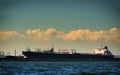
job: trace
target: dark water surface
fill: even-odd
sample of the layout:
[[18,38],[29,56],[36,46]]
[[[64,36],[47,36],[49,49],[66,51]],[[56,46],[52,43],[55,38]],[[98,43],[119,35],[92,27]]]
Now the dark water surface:
[[0,75],[120,75],[120,60],[119,62],[117,61],[113,62],[115,61],[3,61],[1,62],[0,63]]

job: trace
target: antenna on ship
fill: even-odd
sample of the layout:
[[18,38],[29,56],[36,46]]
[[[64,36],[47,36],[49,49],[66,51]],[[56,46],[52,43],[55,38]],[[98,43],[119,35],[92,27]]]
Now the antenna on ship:
[[54,48],[54,45],[52,45],[52,48]]
[[25,46],[28,47],[26,49],[27,51],[31,51],[30,47],[29,46]]
[[54,50],[54,45],[52,45],[52,49]]
[[16,48],[15,50],[15,57],[16,55]]

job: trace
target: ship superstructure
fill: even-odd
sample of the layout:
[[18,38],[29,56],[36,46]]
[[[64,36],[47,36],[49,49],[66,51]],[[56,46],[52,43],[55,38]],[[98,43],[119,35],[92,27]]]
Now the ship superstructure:
[[102,55],[112,55],[112,54],[108,48],[107,46],[103,46],[105,47],[98,48],[93,50],[93,53],[97,55],[97,54]]

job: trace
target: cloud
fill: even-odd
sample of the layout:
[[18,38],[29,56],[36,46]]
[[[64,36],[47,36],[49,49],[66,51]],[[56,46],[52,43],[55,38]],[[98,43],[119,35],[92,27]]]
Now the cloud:
[[49,41],[53,39],[57,39],[67,41],[75,41],[84,40],[95,41],[102,40],[107,41],[111,41],[120,42],[120,29],[116,28],[111,28],[110,30],[106,31],[102,30],[98,31],[84,30],[83,29],[73,30],[67,33],[65,33],[61,31],[59,31],[54,28],[50,28],[46,30],[35,29],[31,30],[32,29],[28,29],[26,33],[28,38],[34,41]]
[[4,40],[11,39],[15,38],[18,34],[16,31],[0,31],[0,40]]
[[86,30],[78,29],[80,30],[70,31],[70,32],[65,34],[63,37],[64,40],[84,40],[95,41],[102,40],[107,41],[111,41],[120,42],[120,29],[116,28],[111,28],[110,30],[106,31],[103,30],[99,31],[94,31]]
[[104,33],[104,39],[108,41],[113,41],[120,42],[120,29],[117,28],[113,28],[111,29],[107,32],[106,33],[105,35]]
[[95,31],[93,32],[89,30],[84,30],[80,29],[75,31],[70,31],[70,32],[64,35],[63,39],[66,40],[88,40],[95,41],[101,39],[103,32],[104,31]]
[[59,40],[68,41],[78,41],[82,40],[93,41],[99,41],[101,40],[106,41],[119,42],[120,44],[120,29],[116,28],[112,28],[106,31],[107,30],[93,31],[90,30],[86,29],[88,30],[80,29],[76,30],[72,30],[67,33],[60,31],[59,31],[54,28],[48,28],[47,30],[35,29],[31,30],[31,29],[26,30],[26,33],[24,34],[17,33],[16,31],[6,31],[0,32],[0,40],[12,39],[18,37],[24,39],[28,39],[36,42],[45,41],[57,40],[55,39]]
[[63,33],[59,31],[57,31],[57,30],[53,28],[50,28],[45,31],[38,29],[32,29],[34,30],[29,29],[26,31],[27,37],[28,38],[33,40],[34,41],[50,41],[50,40],[59,38],[59,36]]

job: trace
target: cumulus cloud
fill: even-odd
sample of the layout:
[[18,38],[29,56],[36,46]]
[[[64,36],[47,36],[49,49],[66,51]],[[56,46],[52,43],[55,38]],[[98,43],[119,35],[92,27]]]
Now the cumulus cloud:
[[19,34],[15,31],[0,31],[0,40],[12,39],[14,38]]
[[75,31],[70,31],[70,32],[64,35],[63,39],[66,40],[89,40],[93,41],[100,40],[102,37],[103,31],[95,31],[93,32],[89,30],[84,30],[80,29]]
[[71,31],[63,36],[63,39],[66,40],[85,40],[96,41],[100,40],[109,41],[113,41],[120,42],[120,29],[116,28],[111,28],[110,30],[106,31],[103,30],[99,31],[94,31],[86,30],[78,29],[80,30]]
[[49,41],[54,38],[55,39],[59,38],[59,36],[63,33],[59,31],[57,31],[57,30],[53,28],[50,28],[44,31],[39,29],[32,29],[34,30],[28,29],[26,33],[27,34],[27,38],[32,39],[34,41]]
[[26,30],[26,34],[20,34],[15,31],[10,31],[0,32],[0,40],[4,40],[14,38],[17,36],[20,38],[24,39],[24,38],[32,40],[36,42],[39,41],[50,41],[55,39],[59,40],[68,41],[78,41],[82,40],[95,41],[103,40],[104,41],[108,41],[119,42],[120,44],[120,29],[118,28],[112,28],[106,31],[104,30],[96,31],[86,30],[80,29],[76,30],[72,30],[67,33],[60,31],[59,31],[54,28],[48,28],[47,30],[35,29],[30,30],[32,29],[30,29]]
[[93,31],[80,29],[71,31],[67,33],[65,33],[61,31],[59,31],[54,28],[50,28],[46,30],[35,29],[31,30],[32,29],[28,29],[26,33],[27,33],[27,36],[28,38],[33,40],[34,41],[49,41],[53,39],[57,39],[67,41],[76,41],[83,40],[96,41],[100,40],[109,41],[113,41],[120,42],[120,29],[116,28],[111,28],[110,30],[106,31],[102,30],[98,31]]
[[105,35],[104,33],[104,39],[108,41],[113,41],[120,42],[120,29],[117,28],[113,28],[111,29],[107,32],[106,33]]

